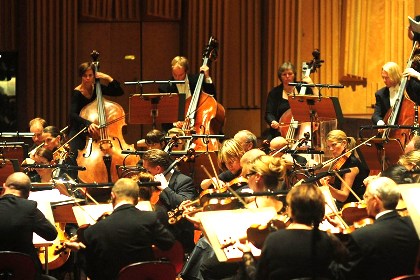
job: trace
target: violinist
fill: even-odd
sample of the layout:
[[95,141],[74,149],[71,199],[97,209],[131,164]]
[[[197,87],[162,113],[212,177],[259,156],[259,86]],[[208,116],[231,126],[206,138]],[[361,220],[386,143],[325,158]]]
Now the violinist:
[[241,174],[241,168],[240,161],[245,152],[240,144],[236,140],[232,138],[233,139],[228,139],[223,142],[218,154],[218,164],[220,168],[224,171],[218,175],[218,181],[220,182],[216,183],[216,178],[208,179],[203,180],[200,185],[203,190],[208,189],[212,184],[216,189],[218,186],[223,187],[227,183],[240,176]]
[[[345,203],[357,201],[357,198],[350,192],[349,187],[360,197],[364,194],[365,188],[363,181],[368,175],[369,171],[353,153],[347,154],[346,152],[354,146],[355,142],[354,138],[348,137],[342,130],[331,130],[326,137],[326,144],[329,150],[331,151],[334,158],[340,157],[330,169],[336,170],[346,168],[350,168],[350,173],[347,173],[342,176],[344,183],[335,176],[333,178],[327,177],[320,179],[321,185],[328,186],[332,196],[336,201],[337,206],[340,210]],[[334,178],[334,182],[330,181]]]
[[[177,127],[176,127],[169,129],[166,135],[168,137],[172,138],[169,142],[165,148],[165,150],[174,151],[183,151],[186,149],[186,145],[185,140],[179,139],[176,137],[185,136],[185,134],[183,130]],[[168,146],[170,142],[171,146],[169,148]],[[174,139],[175,137],[175,141]],[[172,144],[171,142],[172,140]]]
[[[167,84],[159,87],[159,92],[168,93],[185,93],[187,99],[193,94],[197,84],[199,76],[199,74],[189,74],[189,62],[187,58],[182,56],[177,56],[172,59],[171,63],[172,75],[171,80],[180,81],[184,81],[184,83],[175,85],[171,84]],[[212,80],[209,73],[209,66],[201,66],[200,70],[204,75],[204,79],[203,86],[202,90],[216,98],[216,90]],[[172,126],[172,124],[162,124],[162,128],[167,132]],[[179,122],[175,126],[181,128],[183,123]]]
[[[23,162],[26,164],[36,164],[47,165],[52,163],[53,161],[53,152],[48,149],[44,147],[39,147],[36,151],[33,157],[33,161],[32,159],[27,159]],[[44,183],[52,182],[52,174],[53,172],[51,168],[33,168],[35,169],[30,169],[27,173],[27,174],[30,178],[31,182]]]
[[21,172],[16,172],[8,176],[3,186],[3,192],[0,198],[0,251],[14,251],[24,253],[30,255],[35,264],[37,272],[37,280],[42,279],[56,279],[42,274],[42,269],[41,264],[33,244],[33,232],[47,240],[51,241],[55,239],[57,235],[57,230],[37,207],[37,202],[27,199],[29,195],[31,187],[31,183],[29,177],[25,174]]
[[245,152],[255,148],[257,148],[257,138],[255,134],[248,130],[240,130],[235,134],[233,138],[240,144]]
[[137,147],[140,148],[145,147],[148,149],[146,150],[155,149],[162,149],[164,148],[166,144],[165,139],[165,134],[161,131],[157,129],[153,129],[149,131],[148,131],[144,139],[137,141]]
[[33,146],[29,149],[32,150],[43,143],[43,140],[42,135],[44,127],[46,127],[47,121],[39,117],[36,117],[29,122],[29,131],[34,134],[32,137],[33,142]]
[[248,245],[238,245],[244,252],[243,258],[248,278],[253,279],[330,279],[329,265],[334,260],[341,262],[346,258],[346,251],[343,245],[337,238],[319,230],[318,227],[324,216],[325,210],[325,202],[323,194],[319,188],[311,184],[302,184],[291,189],[286,198],[288,206],[288,213],[292,220],[292,222],[288,227],[269,234],[264,243],[259,263],[255,272],[256,265]]
[[[280,135],[279,128],[279,121],[281,117],[290,107],[288,100],[289,95],[298,94],[300,90],[300,87],[295,87],[288,84],[292,82],[296,82],[296,70],[294,65],[290,62],[284,62],[279,68],[277,72],[278,79],[280,80],[281,84],[273,88],[268,94],[267,98],[265,116],[265,120],[270,127],[269,133],[268,140]],[[314,84],[309,76],[307,77],[303,77],[303,82],[310,84]],[[307,88],[307,94],[314,94],[311,88]]]
[[[154,176],[155,181],[161,182],[161,186],[158,186],[160,192],[158,204],[164,207],[167,212],[178,207],[180,203],[186,200],[192,200],[197,196],[197,192],[193,184],[193,179],[183,174],[176,169],[168,170],[172,162],[167,152],[157,149],[152,149],[147,151],[143,156],[143,166],[148,172]],[[185,252],[190,252],[194,246],[194,230],[193,225],[185,220],[170,227],[176,238],[180,241],[184,248]],[[162,175],[165,171],[166,175]]]
[[[98,125],[88,120],[83,118],[79,115],[83,107],[94,101],[96,97],[95,79],[100,79],[101,90],[103,95],[114,96],[120,96],[124,94],[119,82],[115,80],[107,74],[97,71],[96,74],[96,78],[94,75],[93,66],[91,62],[84,62],[79,66],[78,71],[79,76],[81,79],[81,83],[72,91],[69,118],[69,138],[71,138],[84,128],[87,128],[87,132],[93,137],[98,135],[99,131]],[[85,146],[85,134],[79,134],[74,140],[70,142],[71,157],[75,164],[78,154],[78,150],[83,150]]]
[[67,243],[67,246],[75,249],[86,248],[80,251],[86,258],[86,266],[85,270],[88,277],[93,280],[97,279],[99,280],[116,279],[119,271],[127,265],[138,262],[154,260],[152,245],[155,245],[163,250],[167,250],[171,248],[175,240],[173,235],[158,221],[157,214],[151,211],[141,211],[134,206],[138,203],[139,189],[137,183],[133,180],[129,178],[120,178],[114,185],[111,193],[112,203],[114,210],[109,216],[84,230],[81,237],[78,236],[79,241],[83,241],[83,245],[78,242]]
[[381,76],[385,86],[377,91],[375,94],[375,98],[376,100],[374,112],[371,118],[373,125],[385,125],[384,117],[391,107],[393,107],[395,103],[398,96],[398,92],[402,76],[400,68],[395,62],[386,62],[382,67],[381,72]]
[[347,246],[350,253],[349,261],[343,265],[339,264],[333,263],[331,267],[334,274],[340,279],[376,279],[380,280],[391,279],[398,276],[412,274],[414,268],[419,247],[419,240],[412,221],[410,217],[401,217],[395,209],[398,203],[400,196],[398,188],[395,182],[383,176],[372,181],[367,187],[364,197],[369,215],[375,218],[375,222],[371,225],[366,226],[355,230],[350,236]]

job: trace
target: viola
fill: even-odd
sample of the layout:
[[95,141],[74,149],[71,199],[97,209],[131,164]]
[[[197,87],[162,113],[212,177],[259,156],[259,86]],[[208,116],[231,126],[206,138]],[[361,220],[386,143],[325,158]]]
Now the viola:
[[[70,249],[66,247],[64,243],[68,241],[68,237],[64,230],[65,226],[65,223],[56,223],[55,226],[58,234],[52,245],[48,247],[48,268],[52,270],[56,269],[62,266],[69,259],[70,253]],[[45,270],[45,250],[40,250],[38,256]]]
[[341,215],[344,221],[345,221],[350,225],[357,221],[369,217],[367,212],[366,203],[363,201],[359,202],[353,202],[347,203],[342,207],[341,211]]

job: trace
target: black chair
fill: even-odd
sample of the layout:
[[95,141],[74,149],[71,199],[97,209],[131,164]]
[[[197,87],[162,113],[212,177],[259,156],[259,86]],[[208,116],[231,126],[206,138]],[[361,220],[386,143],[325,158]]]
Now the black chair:
[[18,252],[6,251],[0,251],[0,280],[31,280],[36,279],[36,269],[35,264],[33,260],[29,255],[22,253]]
[[175,268],[172,264],[168,262],[156,261],[151,261],[149,262],[140,262],[128,265],[121,269],[118,276],[118,280],[130,280],[134,279],[139,280],[176,280],[176,273]]

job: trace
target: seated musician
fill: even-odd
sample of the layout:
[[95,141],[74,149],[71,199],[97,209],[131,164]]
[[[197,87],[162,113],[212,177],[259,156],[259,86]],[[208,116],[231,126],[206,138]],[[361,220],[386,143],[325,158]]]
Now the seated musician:
[[291,189],[286,198],[288,206],[288,213],[291,218],[292,222],[286,229],[281,229],[268,235],[264,243],[260,258],[257,267],[251,252],[249,244],[237,244],[244,252],[243,258],[248,279],[318,279],[317,277],[324,279],[330,279],[329,265],[334,260],[340,262],[344,260],[346,256],[346,251],[343,244],[334,236],[330,235],[325,232],[318,229],[319,224],[323,220],[325,211],[325,202],[323,194],[319,188],[312,184],[302,184]]
[[[158,187],[161,192],[160,192],[158,204],[163,206],[167,212],[178,207],[182,201],[191,200],[197,197],[197,192],[193,184],[193,179],[183,174],[176,169],[168,170],[172,162],[168,154],[161,150],[155,149],[147,150],[143,157],[143,167],[154,176],[155,181],[161,182],[161,186]],[[169,228],[184,247],[184,252],[191,252],[194,246],[194,228],[192,224],[184,220]],[[162,174],[167,171],[166,175]]]
[[203,190],[207,189],[211,186],[216,187],[224,187],[225,183],[228,183],[241,175],[241,169],[240,160],[245,152],[242,147],[237,141],[233,139],[228,139],[223,142],[221,147],[218,153],[218,164],[221,169],[226,170],[219,174],[218,175],[218,182],[217,184],[215,177],[202,180],[201,185],[200,185]]
[[395,209],[400,198],[400,194],[395,182],[390,179],[385,177],[373,179],[367,187],[364,197],[369,215],[375,218],[375,222],[371,225],[366,226],[355,230],[350,236],[347,246],[350,253],[349,261],[344,264],[334,264],[331,266],[336,278],[343,279],[356,279],[360,280],[367,279],[391,279],[398,276],[414,274],[413,272],[419,247],[419,240],[412,221],[410,217],[401,217]]
[[235,134],[233,138],[241,145],[245,152],[255,148],[257,148],[257,138],[255,134],[248,130],[240,130]]
[[57,230],[37,207],[37,203],[31,200],[27,200],[31,186],[29,177],[20,171],[12,174],[8,177],[3,185],[3,192],[0,201],[0,251],[14,251],[24,253],[30,255],[34,261],[37,271],[37,279],[56,279],[51,277],[41,275],[42,267],[39,259],[33,244],[33,233],[37,234],[46,240],[51,241],[55,239],[57,235]]
[[402,76],[400,68],[395,62],[387,62],[382,66],[381,75],[383,81],[386,86],[378,90],[375,94],[375,98],[376,100],[374,112],[371,118],[373,125],[385,125],[384,118],[389,109],[393,107],[396,101],[399,88]]
[[175,240],[174,236],[158,221],[157,214],[151,211],[141,211],[134,206],[138,203],[139,192],[138,183],[129,178],[121,178],[114,185],[111,193],[112,203],[114,210],[109,216],[84,230],[78,238],[78,242],[68,242],[66,246],[76,249],[81,249],[80,253],[84,255],[86,259],[86,274],[90,279],[96,280],[116,279],[119,271],[124,267],[130,264],[143,261],[150,261],[154,260],[154,255],[152,249],[153,244],[163,250],[170,249]]
[[167,133],[167,137],[170,137],[174,139],[170,139],[166,147],[165,146],[165,151],[181,151],[185,150],[186,146],[186,144],[185,140],[181,139],[179,139],[176,137],[185,136],[185,134],[183,130],[179,128],[175,127],[173,128],[171,128]]
[[[39,147],[36,151],[32,159],[28,158],[24,160],[23,164],[33,164],[48,165],[53,162],[53,155],[52,151],[44,147]],[[51,168],[28,168],[26,173],[30,178],[31,182],[46,183],[52,181],[52,174],[53,172]]]
[[161,131],[156,129],[152,129],[146,134],[145,138],[138,141],[137,142],[137,147],[140,148],[146,147],[148,149],[146,150],[155,149],[162,149],[166,146],[165,139],[165,134]]
[[32,135],[33,145],[30,149],[30,151],[31,151],[43,143],[43,139],[42,135],[44,127],[46,127],[47,121],[39,117],[36,117],[29,122],[29,132],[34,133],[33,137]]
[[[331,130],[326,137],[326,145],[331,152],[333,157],[336,158],[341,156],[330,168],[335,170],[347,168],[350,168],[350,173],[345,173],[342,177],[344,181],[343,183],[337,176],[332,177],[325,177],[319,180],[323,186],[328,186],[332,196],[336,201],[337,206],[340,210],[345,203],[359,201],[350,190],[350,187],[360,199],[366,189],[362,181],[369,175],[369,170],[364,166],[354,153],[346,154],[347,151],[354,147],[355,142],[354,138],[348,137],[342,130]],[[335,182],[330,182],[333,178]]]
[[[189,62],[187,58],[182,56],[177,56],[172,59],[171,63],[172,75],[171,80],[180,81],[185,81],[181,84],[166,84],[159,87],[159,92],[164,93],[185,93],[187,99],[193,94],[197,84],[199,76],[199,74],[189,74]],[[200,67],[200,72],[204,73],[204,81],[202,86],[202,90],[216,98],[216,90],[212,80],[209,73],[209,67],[204,65]],[[167,131],[174,126],[171,124],[162,124],[163,130]],[[182,128],[182,122],[177,122],[176,127]]]

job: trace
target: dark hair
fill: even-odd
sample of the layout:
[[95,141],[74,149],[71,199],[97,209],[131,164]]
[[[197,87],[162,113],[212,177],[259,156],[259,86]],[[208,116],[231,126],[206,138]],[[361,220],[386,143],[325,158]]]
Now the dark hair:
[[40,148],[39,147],[35,153],[35,155],[39,155],[37,156],[42,157],[48,160],[48,162],[51,162],[53,159],[53,152],[47,148],[41,147]]
[[401,184],[405,184],[414,183],[414,179],[412,173],[409,172],[407,168],[401,165],[397,164],[395,164],[382,171],[380,177],[387,177],[396,182],[394,183]]
[[157,149],[152,149],[147,151],[146,151],[143,156],[143,161],[147,161],[150,165],[154,167],[159,166],[166,170],[170,165],[171,164],[171,160],[168,154],[164,151]]
[[90,62],[85,62],[81,64],[80,63],[78,70],[79,77],[82,77],[88,69],[92,69],[92,63]]
[[157,143],[162,144],[162,142],[165,143],[165,135],[162,131],[155,129],[153,129],[146,134],[145,139],[146,144],[149,145]]
[[[151,187],[139,186],[139,197],[141,201],[150,201],[152,194],[152,189]],[[141,172],[134,176],[132,177],[135,181],[140,182],[153,182],[154,180],[154,176],[147,172]]]
[[61,136],[61,132],[60,131],[57,127],[53,126],[48,126],[43,129],[44,134],[45,133],[49,133],[54,137]]

